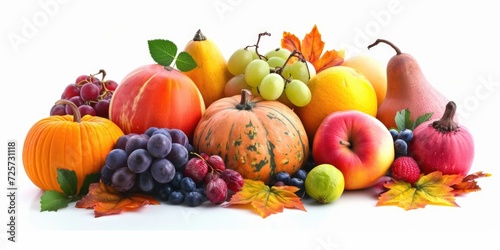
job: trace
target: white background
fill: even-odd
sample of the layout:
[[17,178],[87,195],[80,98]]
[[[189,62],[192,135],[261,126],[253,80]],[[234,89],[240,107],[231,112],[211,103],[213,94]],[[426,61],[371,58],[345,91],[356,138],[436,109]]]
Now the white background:
[[[32,246],[55,249],[76,247],[85,248],[101,247],[100,241],[109,242],[111,247],[140,247],[153,246],[161,248],[218,246],[222,248],[283,249],[428,249],[448,248],[498,249],[500,218],[497,208],[499,187],[498,174],[498,151],[499,133],[496,127],[500,93],[498,12],[493,1],[414,1],[392,0],[368,1],[253,1],[231,0],[181,1],[72,1],[41,0],[37,1],[2,1],[0,5],[0,53],[2,80],[1,100],[2,124],[0,143],[2,162],[6,162],[6,144],[9,139],[18,140],[18,151],[17,244],[7,242],[7,195],[0,195],[0,249],[11,249]],[[264,219],[249,210],[217,207],[186,208],[166,205],[145,207],[139,211],[94,219],[92,210],[76,209],[72,205],[57,212],[40,212],[39,200],[41,193],[27,178],[22,167],[21,154],[25,134],[34,123],[49,114],[49,109],[60,96],[64,87],[81,74],[95,73],[102,68],[108,72],[107,78],[119,81],[136,67],[153,62],[148,53],[147,40],[160,38],[172,40],[182,49],[199,28],[209,38],[217,42],[227,58],[237,48],[255,43],[258,32],[269,31],[272,35],[261,42],[262,52],[279,47],[282,31],[289,31],[301,38],[310,31],[314,24],[318,25],[327,49],[346,49],[346,56],[367,52],[385,63],[395,52],[387,46],[380,45],[368,51],[365,47],[379,37],[391,40],[404,52],[410,53],[419,61],[426,76],[433,86],[459,105],[462,125],[468,127],[475,137],[476,155],[472,171],[485,171],[494,175],[479,180],[482,191],[457,198],[458,207],[429,206],[423,209],[405,211],[398,207],[376,207],[377,198],[369,191],[346,192],[337,202],[327,205],[305,204],[307,212],[287,209],[282,213]],[[0,171],[0,188],[6,188],[6,169]]]

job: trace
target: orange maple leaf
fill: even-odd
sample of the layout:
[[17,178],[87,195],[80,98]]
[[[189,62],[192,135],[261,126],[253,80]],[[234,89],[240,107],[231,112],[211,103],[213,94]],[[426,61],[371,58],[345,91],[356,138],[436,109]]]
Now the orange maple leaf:
[[337,50],[329,50],[323,53],[325,42],[321,39],[321,34],[315,24],[310,33],[306,34],[302,41],[296,36],[289,32],[283,32],[283,36],[281,40],[281,46],[291,51],[296,51],[301,52],[305,59],[311,63],[314,67],[317,73],[325,69],[333,66],[337,66],[343,63],[345,55],[345,51],[343,50],[335,51]]
[[254,209],[264,218],[269,217],[267,216],[281,212],[286,208],[294,208],[306,211],[300,198],[294,193],[300,189],[293,186],[274,186],[270,187],[261,181],[256,181],[248,179],[244,179],[244,185],[241,191],[235,193],[227,203],[221,205],[225,207],[238,204],[251,204]]
[[149,204],[156,205],[160,203],[153,198],[142,194],[124,194],[117,191],[102,182],[97,183],[92,183],[89,187],[89,192],[75,204],[77,208],[93,208],[95,217],[98,217],[108,215],[118,214],[124,211],[134,210]]
[[440,171],[436,171],[429,174],[421,176],[417,182],[412,185],[406,182],[396,180],[385,183],[384,186],[390,190],[380,194],[377,206],[390,205],[395,205],[403,208],[407,210],[420,208],[424,208],[426,205],[459,206],[455,201],[455,195],[452,186],[462,182],[463,176],[459,175],[443,175]]
[[472,192],[480,191],[481,189],[477,183],[476,179],[478,178],[491,176],[491,174],[480,171],[481,172],[476,172],[472,174],[465,176],[461,182],[452,186],[453,190],[454,195],[461,195]]

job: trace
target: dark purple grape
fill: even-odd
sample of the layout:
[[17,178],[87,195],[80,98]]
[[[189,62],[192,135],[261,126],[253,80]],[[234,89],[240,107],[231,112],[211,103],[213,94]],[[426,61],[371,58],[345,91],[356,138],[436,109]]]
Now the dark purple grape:
[[136,173],[140,173],[144,172],[149,169],[153,161],[153,158],[149,152],[145,149],[139,148],[130,153],[128,157],[127,162],[128,167],[132,172]]
[[109,111],[110,101],[108,100],[99,100],[96,104],[95,102],[94,108],[97,116],[99,116],[105,118],[109,118]]
[[87,101],[97,101],[98,97],[99,97],[100,91],[99,87],[95,84],[91,83],[86,83],[81,87],[80,94],[81,99],[86,102]]
[[111,169],[114,171],[118,169],[123,167],[127,167],[127,153],[122,149],[112,149],[107,155],[105,161],[106,166]]
[[189,159],[189,153],[187,149],[182,145],[178,143],[172,143],[170,152],[169,153],[166,157],[175,167],[176,169],[180,169],[186,164]]
[[123,135],[118,138],[115,144],[115,147],[113,148],[117,148],[125,150],[126,149],[126,145],[128,141],[128,139],[134,134],[125,134],[127,135]]
[[92,106],[85,104],[82,105],[78,107],[78,111],[79,111],[82,117],[86,115],[96,116],[96,111]]
[[134,186],[136,177],[136,174],[133,172],[127,167],[123,167],[123,168],[118,169],[113,173],[111,181],[111,186],[120,192],[125,192],[129,190]]
[[178,143],[182,145],[187,148],[188,146],[189,148],[189,139],[185,133],[182,130],[174,128],[173,129],[169,129],[169,133],[170,133],[172,140],[171,138],[172,143]]
[[110,168],[106,165],[104,165],[101,169],[101,173],[100,171],[101,176],[100,178],[102,182],[106,184],[107,185],[111,185],[112,183],[111,184],[112,177],[115,171]]
[[134,151],[138,149],[147,149],[147,145],[148,139],[145,137],[138,134],[134,135],[132,135],[128,140],[125,146],[125,150],[129,155]]
[[61,104],[56,104],[58,105],[53,105],[50,111],[50,116],[59,115],[65,115],[67,114],[65,109],[65,105]]
[[293,178],[292,177],[288,183],[288,185],[297,187],[301,189],[304,188],[304,181],[301,179],[294,177]]
[[144,172],[139,174],[138,177],[138,188],[142,191],[148,193],[154,190],[155,184],[155,182],[152,176],[150,171],[146,171]]
[[165,128],[159,128],[155,130],[151,135],[160,134],[162,134],[166,136],[172,141],[172,138],[169,132],[169,129]]
[[151,174],[155,180],[159,183],[167,183],[171,181],[175,176],[176,172],[176,170],[173,164],[168,160],[164,158],[159,158],[161,159],[155,159],[152,163],[150,168]]
[[166,136],[162,134],[155,134],[150,137],[147,143],[147,149],[152,156],[158,158],[165,158],[170,152],[172,147],[172,143],[170,139]]
[[150,127],[143,133],[149,136],[150,138],[157,129],[158,131],[158,128],[156,127]]

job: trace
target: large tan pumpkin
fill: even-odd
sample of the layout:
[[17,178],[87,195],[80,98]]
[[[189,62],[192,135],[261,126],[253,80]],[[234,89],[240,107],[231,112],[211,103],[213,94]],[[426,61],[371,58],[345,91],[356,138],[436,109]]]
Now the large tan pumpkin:
[[244,89],[241,96],[226,97],[218,100],[209,106],[196,127],[193,138],[193,145],[198,152],[220,155],[224,160],[227,167],[237,171],[246,179],[259,180],[268,184],[276,173],[283,171],[293,174],[305,165],[309,154],[309,144],[305,130],[299,118],[290,108],[278,101],[267,101],[259,97],[252,97],[249,90]]

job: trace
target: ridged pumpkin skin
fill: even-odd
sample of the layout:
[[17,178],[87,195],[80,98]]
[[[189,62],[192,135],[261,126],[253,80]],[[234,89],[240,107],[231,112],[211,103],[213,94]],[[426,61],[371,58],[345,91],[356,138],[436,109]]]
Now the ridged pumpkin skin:
[[115,91],[111,100],[109,113],[110,119],[120,127],[125,134],[134,133],[143,133],[150,127],[156,127],[177,128],[183,130],[191,140],[195,128],[205,109],[203,99],[197,87],[191,79],[176,69],[155,64],[150,64],[139,67],[130,73],[124,78]]
[[[224,159],[226,167],[237,171],[246,179],[260,180],[267,184],[276,173],[283,171],[293,174],[307,163],[309,152],[309,144],[306,132],[298,116],[287,106],[277,101],[267,101],[259,97],[250,97],[250,91],[243,90],[244,95],[223,98],[213,103],[207,109],[195,130],[193,141],[193,145],[198,152],[220,155]],[[249,103],[244,106],[240,103]]]
[[57,169],[61,168],[65,169],[72,170],[76,173],[78,185],[77,186],[79,191],[86,176],[90,174],[99,173],[102,167],[105,163],[105,159],[110,150],[113,148],[118,138],[123,135],[122,131],[116,124],[105,118],[87,115],[81,118],[81,122],[76,122],[71,114],[63,116],[51,116],[43,119],[34,124],[27,133],[24,143],[22,155],[22,159],[25,171],[30,180],[38,187],[43,190],[53,190],[62,192],[57,181]]
[[232,76],[227,67],[227,61],[215,42],[207,38],[198,30],[193,39],[189,41],[184,50],[184,51],[189,53],[193,58],[197,64],[195,68],[189,71],[183,73],[192,79],[200,91],[203,97],[206,108],[215,101],[221,98],[225,97],[224,90],[226,84]]

